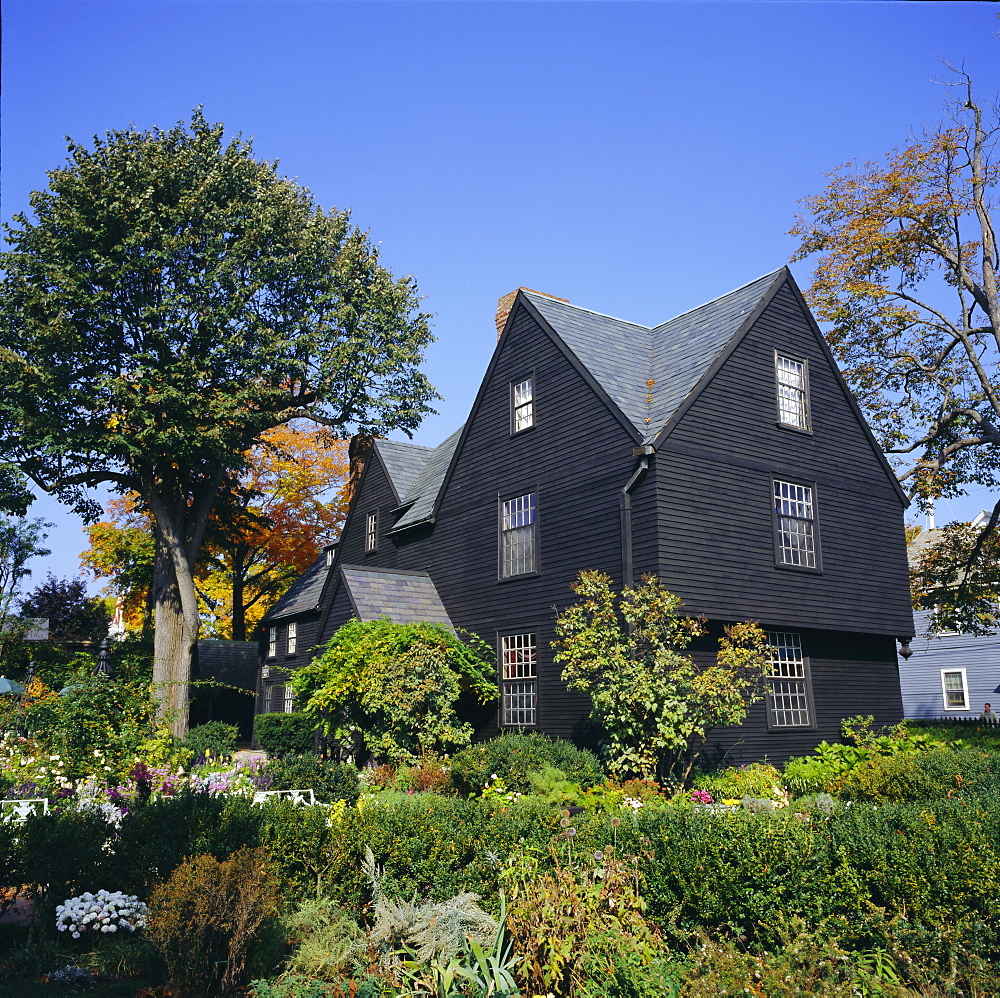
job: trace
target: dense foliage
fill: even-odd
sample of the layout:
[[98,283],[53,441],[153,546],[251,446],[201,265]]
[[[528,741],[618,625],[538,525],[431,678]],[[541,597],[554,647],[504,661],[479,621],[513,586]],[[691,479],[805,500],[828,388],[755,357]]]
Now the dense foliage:
[[462,638],[443,626],[425,623],[399,624],[386,619],[364,622],[354,619],[342,626],[312,662],[296,671],[291,680],[297,699],[316,726],[348,745],[357,742],[377,759],[408,763],[428,752],[449,752],[469,744],[474,729],[471,724],[459,719],[460,706],[488,702],[497,696],[491,650],[473,635]]

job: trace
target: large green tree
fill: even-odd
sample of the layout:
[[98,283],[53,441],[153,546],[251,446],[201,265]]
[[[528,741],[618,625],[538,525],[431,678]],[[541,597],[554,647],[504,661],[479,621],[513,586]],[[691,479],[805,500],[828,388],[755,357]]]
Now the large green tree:
[[251,445],[269,428],[304,416],[341,434],[381,435],[392,429],[413,430],[428,409],[435,392],[417,368],[430,335],[412,278],[392,278],[366,234],[351,225],[348,212],[318,208],[308,191],[279,174],[275,163],[260,161],[241,137],[225,142],[222,125],[207,123],[200,111],[168,131],[115,130],[85,146],[70,141],[67,164],[50,172],[48,189],[31,194],[32,219],[20,214],[5,228],[10,250],[2,255],[0,362],[6,402],[0,408],[0,455],[18,466],[36,485],[94,519],[100,515],[85,490],[96,485],[138,494],[156,522],[154,682],[183,732],[188,676],[199,623],[193,573],[213,505],[225,484],[242,468]]
[[[964,494],[970,485],[996,489],[1000,481],[1000,263],[994,222],[1000,166],[994,159],[999,122],[996,111],[975,101],[971,77],[959,71],[953,81],[956,95],[945,120],[877,162],[851,163],[834,172],[824,192],[805,200],[806,210],[791,232],[801,240],[793,260],[816,256],[816,270],[807,297],[820,319],[828,324],[827,338],[882,447],[895,463],[899,480],[919,505],[927,508],[938,498]],[[914,569],[913,590],[916,605],[934,609],[937,625],[974,632],[988,630],[996,623],[996,598],[1000,583],[999,501],[981,528],[952,524],[926,546]]]

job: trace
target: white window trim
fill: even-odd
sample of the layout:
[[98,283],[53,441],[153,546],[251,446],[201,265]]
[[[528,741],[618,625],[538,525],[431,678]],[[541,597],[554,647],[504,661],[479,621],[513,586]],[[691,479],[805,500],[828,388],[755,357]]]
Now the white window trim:
[[[531,575],[538,574],[539,570],[538,497],[537,489],[508,499],[498,498],[498,570],[500,581]],[[508,566],[506,539],[516,531],[523,531],[525,527],[530,527],[531,567],[523,571],[508,571],[508,567],[513,567],[514,558],[511,559],[512,565]],[[504,526],[508,521],[520,519],[525,512],[530,516],[529,522],[511,527]],[[516,504],[522,500],[529,500],[529,505],[518,508],[510,504]]]
[[[966,670],[963,666],[959,668],[945,668],[940,670],[941,684],[944,709],[952,711],[967,711],[970,709],[969,704],[969,693]],[[950,706],[948,702],[948,691],[946,683],[946,675],[951,674],[960,674],[962,683],[963,704],[960,706]]]
[[[499,638],[500,712],[500,726],[507,728],[521,728],[538,727],[538,642],[536,632],[503,633]],[[510,720],[510,714],[516,712],[530,712],[531,720]],[[530,651],[529,656],[517,656],[518,652]],[[527,705],[523,698],[529,699]],[[517,697],[517,706],[513,705]]]
[[365,553],[371,553],[377,551],[378,541],[378,509],[367,514],[366,518],[365,541]]
[[286,639],[286,652],[289,656],[297,654],[297,622],[289,622],[287,626]]
[[[808,362],[805,358],[795,357],[775,349],[774,358],[775,396],[777,412],[777,422],[779,426],[805,433],[811,433],[811,399]],[[788,388],[792,391],[801,393],[802,422],[794,421],[788,421],[783,418],[782,407],[782,388]],[[785,385],[781,379],[781,361],[801,366],[801,387]]]
[[[510,382],[510,432],[512,436],[533,428],[536,424],[536,407],[535,376],[533,371],[517,381]],[[528,383],[528,397],[518,405],[517,401],[517,390]],[[524,425],[518,426],[520,413],[523,419],[525,409],[528,422]]]
[[268,630],[268,652],[267,656],[270,660],[277,657],[278,627],[270,627]]
[[[765,699],[768,731],[781,731],[815,729],[817,725],[815,709],[812,692],[810,660],[803,646],[800,633],[793,631],[767,631],[768,644],[773,648],[787,647],[798,653],[798,658],[781,660],[776,653],[771,656],[770,667],[766,678],[768,689]],[[783,695],[795,697],[799,706],[776,707],[774,698],[779,695],[774,692],[775,681],[802,685],[799,692],[788,691]],[[784,712],[792,711],[805,712],[807,720],[803,723],[781,723],[777,715],[779,711]],[[772,670],[789,663],[801,666],[801,675],[775,675]]]

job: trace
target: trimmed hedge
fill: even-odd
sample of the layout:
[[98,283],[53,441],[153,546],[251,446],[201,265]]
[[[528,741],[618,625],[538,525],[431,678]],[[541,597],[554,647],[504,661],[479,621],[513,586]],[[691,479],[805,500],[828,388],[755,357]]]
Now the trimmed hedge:
[[315,724],[303,711],[291,713],[269,713],[257,715],[255,722],[255,736],[260,747],[270,755],[279,756],[313,752]]

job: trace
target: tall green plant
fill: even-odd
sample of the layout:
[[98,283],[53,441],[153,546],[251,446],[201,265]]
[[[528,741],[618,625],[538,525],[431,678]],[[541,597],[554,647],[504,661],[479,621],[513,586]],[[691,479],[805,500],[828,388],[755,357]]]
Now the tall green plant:
[[426,623],[400,624],[384,619],[370,622],[350,621],[338,630],[319,656],[296,672],[292,680],[297,702],[306,702],[305,710],[324,731],[347,741],[360,734],[368,750],[376,757],[396,763],[413,763],[424,753],[446,753],[470,744],[473,726],[459,719],[458,702],[485,703],[497,696],[490,650],[481,640],[472,636],[460,638],[443,626]]
[[768,659],[765,633],[753,622],[726,627],[714,665],[701,665],[683,651],[694,637],[704,634],[704,623],[678,614],[682,602],[653,577],[646,577],[641,584],[616,593],[607,574],[583,571],[573,588],[579,599],[556,618],[555,661],[563,665],[563,678],[571,689],[586,693],[592,698],[592,716],[604,729],[603,749],[606,767],[613,776],[652,778],[664,770],[686,781],[712,727],[739,724],[745,719],[750,704],[762,698]]

